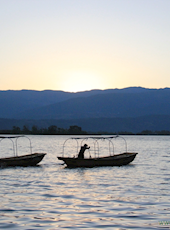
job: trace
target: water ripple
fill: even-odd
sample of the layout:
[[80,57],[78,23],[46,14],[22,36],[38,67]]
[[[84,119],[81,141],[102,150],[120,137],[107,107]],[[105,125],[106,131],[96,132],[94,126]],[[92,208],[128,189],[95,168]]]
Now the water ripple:
[[[131,151],[135,151],[140,152],[132,165],[121,167],[106,167],[87,169],[68,169],[58,163],[56,156],[56,149],[50,148],[54,140],[61,146],[65,137],[48,137],[33,136],[33,141],[37,150],[42,149],[43,143],[47,143],[44,146],[44,151],[48,153],[39,167],[29,167],[25,168],[19,167],[7,169],[0,169],[0,180],[1,184],[0,191],[0,228],[3,229],[64,229],[115,229],[119,230],[126,229],[161,229],[170,228],[170,221],[169,176],[168,147],[165,146],[168,144],[166,137],[142,137],[128,136],[126,141],[132,144]],[[160,141],[164,147],[160,150]]]

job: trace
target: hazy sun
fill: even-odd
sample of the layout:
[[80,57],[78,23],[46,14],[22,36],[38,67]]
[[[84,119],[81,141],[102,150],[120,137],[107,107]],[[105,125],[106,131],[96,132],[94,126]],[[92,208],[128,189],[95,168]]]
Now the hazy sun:
[[102,87],[102,85],[101,78],[95,74],[86,72],[72,72],[64,75],[61,81],[62,81],[62,90],[72,92],[76,92],[89,90],[94,89],[101,89]]

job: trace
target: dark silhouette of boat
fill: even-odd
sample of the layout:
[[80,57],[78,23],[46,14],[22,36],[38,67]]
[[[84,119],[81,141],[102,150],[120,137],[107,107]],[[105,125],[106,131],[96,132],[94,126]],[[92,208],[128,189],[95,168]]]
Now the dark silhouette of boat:
[[25,156],[20,156],[5,158],[1,158],[0,161],[0,167],[8,167],[21,166],[25,167],[26,166],[34,166],[38,164],[43,158],[46,154],[47,153],[32,153],[34,154],[23,155]]
[[[20,166],[24,167],[29,166],[34,166],[38,164],[44,157],[47,154],[45,153],[32,153],[32,151],[31,142],[29,138],[25,136],[14,136],[8,137],[4,136],[0,136],[0,142],[5,139],[8,139],[12,141],[13,147],[14,156],[13,157],[1,158],[0,159],[0,167],[4,168],[5,167],[11,167]],[[28,138],[30,142],[30,146],[31,154],[24,155],[20,156],[18,156],[17,151],[17,141],[19,137],[24,137]],[[15,145],[13,139],[15,139],[16,140]]]
[[58,157],[59,160],[63,160],[68,167],[87,167],[104,166],[121,166],[126,165],[132,162],[135,158],[137,154],[138,153],[130,153],[126,152],[128,153],[117,154],[119,155],[105,157],[97,158],[86,158],[82,159],[76,158],[62,157]]
[[[126,146],[126,150],[124,153],[118,154],[114,155],[116,154],[110,152],[109,156],[99,157],[99,148],[98,141],[101,140],[108,140],[109,142],[109,151],[110,149],[110,145],[114,146],[113,145],[113,141],[112,143],[113,138],[116,138],[120,136],[115,136],[113,137],[96,137],[76,138],[70,138],[73,139],[77,140],[79,139],[83,139],[83,141],[89,139],[89,138],[94,139],[94,146],[98,145],[97,146],[97,155],[95,152],[95,157],[91,157],[87,158],[71,157],[64,157],[64,153],[63,152],[63,156],[59,156],[58,159],[64,161],[68,168],[69,167],[75,168],[76,167],[87,167],[106,166],[121,166],[126,165],[132,162],[135,158],[137,154],[138,153],[127,152],[127,143]],[[64,142],[63,149],[65,144],[68,139]],[[126,140],[123,138],[125,141],[126,144]]]

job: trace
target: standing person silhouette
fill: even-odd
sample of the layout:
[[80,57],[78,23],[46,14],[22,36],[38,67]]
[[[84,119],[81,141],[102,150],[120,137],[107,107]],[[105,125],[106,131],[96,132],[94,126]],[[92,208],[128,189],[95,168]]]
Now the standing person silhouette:
[[82,145],[78,155],[78,158],[84,159],[84,154],[85,150],[91,148],[87,146],[89,145],[85,144],[84,145],[83,147]]

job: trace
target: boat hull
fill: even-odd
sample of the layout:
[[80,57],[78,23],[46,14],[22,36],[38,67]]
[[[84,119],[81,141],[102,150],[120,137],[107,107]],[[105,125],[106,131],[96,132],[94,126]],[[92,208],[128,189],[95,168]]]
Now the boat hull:
[[62,157],[58,157],[59,160],[63,160],[65,164],[69,167],[75,168],[76,167],[88,167],[105,166],[121,166],[126,165],[132,162],[135,158],[137,154],[138,153],[123,153],[121,154],[112,156],[97,158],[86,158],[82,159],[76,158]]
[[0,161],[0,167],[8,167],[23,166],[21,167],[33,166],[37,165],[44,157],[47,154],[45,153],[35,153],[33,154],[32,154],[20,156],[5,158],[1,158]]

